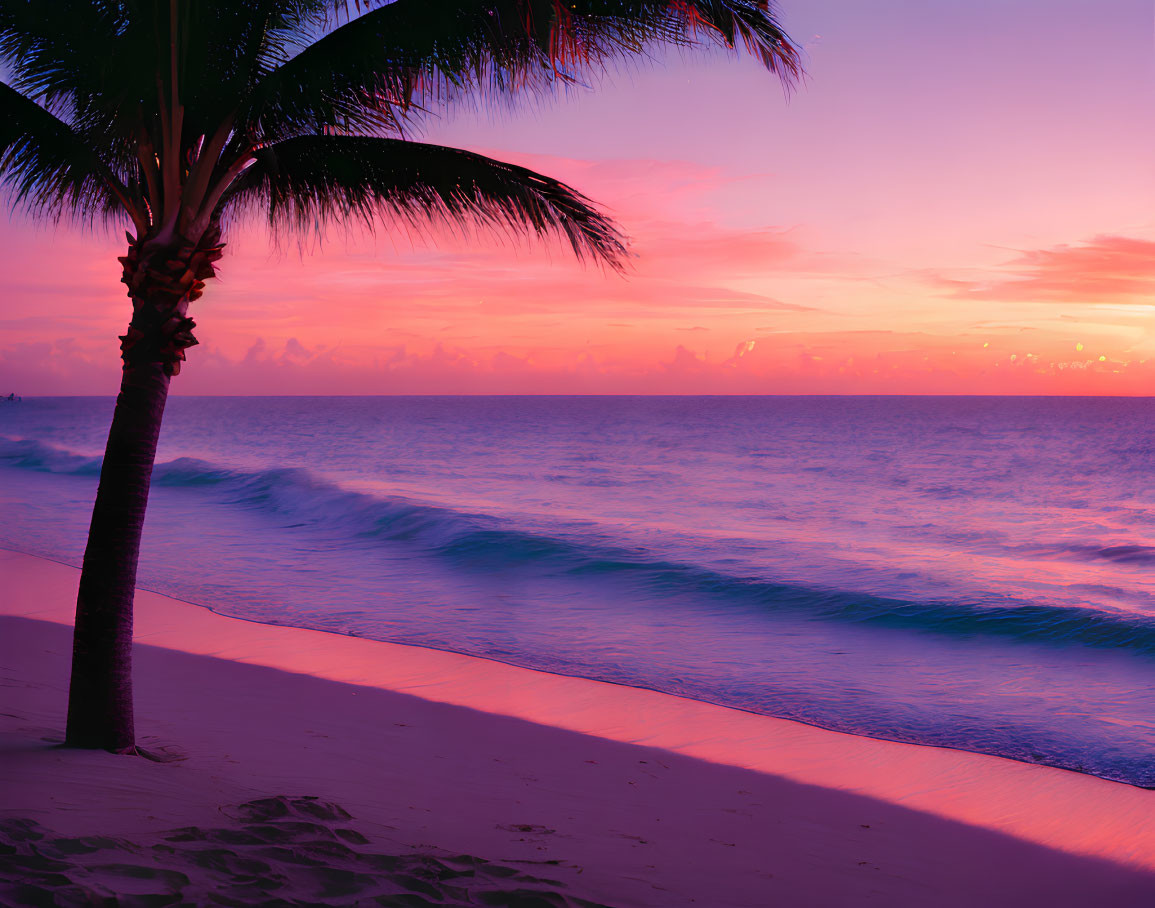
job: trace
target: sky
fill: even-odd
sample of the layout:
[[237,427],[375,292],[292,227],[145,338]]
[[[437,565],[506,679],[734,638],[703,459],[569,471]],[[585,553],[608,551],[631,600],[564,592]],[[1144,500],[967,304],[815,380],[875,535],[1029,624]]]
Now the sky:
[[[1155,17],[1149,0],[783,0],[783,23],[805,52],[806,79],[790,94],[751,61],[716,51],[676,52],[621,67],[589,89],[510,110],[461,110],[431,121],[421,140],[469,148],[561,178],[600,204],[630,237],[632,258],[625,276],[576,263],[561,246],[499,237],[410,234],[387,225],[372,235],[331,230],[303,241],[273,242],[258,224],[233,229],[219,276],[193,306],[200,341],[172,389],[181,394],[987,394],[1155,395]],[[113,394],[120,382],[117,340],[131,312],[118,276],[123,237],[41,225],[15,215],[0,221],[0,389],[25,394]]]

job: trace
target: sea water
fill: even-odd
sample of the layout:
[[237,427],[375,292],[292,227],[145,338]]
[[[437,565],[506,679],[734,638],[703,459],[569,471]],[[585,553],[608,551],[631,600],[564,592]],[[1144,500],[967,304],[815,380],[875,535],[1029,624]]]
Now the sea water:
[[[1155,787],[1155,399],[808,397],[508,397],[174,398],[169,402],[141,555],[139,584],[227,615],[461,652],[543,670],[638,686],[857,734],[985,752]],[[80,565],[112,401],[104,398],[29,398],[0,405],[0,546]]]

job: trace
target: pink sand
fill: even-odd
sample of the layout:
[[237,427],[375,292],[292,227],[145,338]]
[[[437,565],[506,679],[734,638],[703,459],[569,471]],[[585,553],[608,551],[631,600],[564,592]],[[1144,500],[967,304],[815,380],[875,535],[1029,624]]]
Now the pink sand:
[[150,592],[137,593],[137,733],[142,745],[188,756],[172,763],[54,749],[63,726],[76,569],[23,554],[0,553],[0,654],[6,687],[0,723],[0,817],[28,817],[62,834],[153,835],[163,829],[220,822],[222,807],[270,795],[315,795],[349,810],[378,849],[402,853],[437,848],[503,862],[560,861],[547,872],[573,895],[622,906],[907,905],[1155,905],[1155,793],[1074,773],[975,754],[856,737],[647,691],[521,669],[473,657],[232,619]]

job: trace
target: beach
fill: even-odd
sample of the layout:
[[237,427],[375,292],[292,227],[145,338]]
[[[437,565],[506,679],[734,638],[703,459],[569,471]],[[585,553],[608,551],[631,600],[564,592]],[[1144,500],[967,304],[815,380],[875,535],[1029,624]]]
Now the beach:
[[21,884],[59,891],[181,894],[194,903],[207,892],[343,904],[410,891],[418,900],[399,904],[602,904],[624,906],[725,905],[1146,905],[1155,897],[1155,792],[1072,772],[971,753],[852,736],[645,690],[538,672],[464,655],[227,618],[159,594],[138,591],[135,672],[138,743],[162,760],[61,749],[76,569],[7,550],[0,555],[3,672],[3,805],[6,902]]

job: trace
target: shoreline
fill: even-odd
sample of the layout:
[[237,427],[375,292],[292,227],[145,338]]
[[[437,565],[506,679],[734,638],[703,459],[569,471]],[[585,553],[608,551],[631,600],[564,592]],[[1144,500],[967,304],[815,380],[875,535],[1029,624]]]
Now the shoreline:
[[[835,734],[893,744],[900,744],[982,756],[1085,776],[1103,781],[1132,787],[1142,791],[1155,791],[1155,786],[1145,786],[1122,779],[1111,779],[1089,771],[1021,760],[1011,757],[941,744],[900,740],[858,732],[846,732],[802,719],[772,716],[739,706],[730,705],[700,698],[682,696],[646,686],[591,678],[582,675],[529,667],[490,656],[480,656],[457,650],[414,643],[400,643],[320,628],[308,628],[297,625],[273,623],[236,615],[228,615],[218,611],[212,606],[183,599],[176,595],[138,586],[138,592],[158,596],[189,607],[206,611],[220,618],[266,627],[281,627],[343,638],[362,640],[379,644],[453,655],[506,666],[513,669],[562,678],[569,678],[631,690],[644,691],[730,711],[744,713],[761,718],[785,722]],[[30,553],[0,545],[0,559],[7,554],[45,561],[78,572],[80,567],[52,557]],[[56,620],[71,625],[72,617],[62,615]],[[5,613],[0,605],[0,616]]]
[[[729,904],[840,904],[843,897],[865,904],[1014,904],[1026,895],[1072,905],[1105,881],[1119,885],[1115,905],[1155,898],[1155,792],[1089,775],[963,751],[856,736],[638,688],[543,672],[450,652],[233,618],[155,593],[137,592],[137,731],[143,746],[176,747],[189,759],[165,764],[45,748],[43,739],[60,732],[77,569],[47,559],[1,550],[4,671],[15,680],[4,722],[4,778],[15,779],[0,816],[27,816],[65,833],[146,833],[220,818],[220,808],[256,797],[320,795],[410,850],[424,842],[490,859],[550,855],[550,872],[577,895],[622,905]],[[400,805],[407,792],[377,790],[382,775],[406,780],[423,805]],[[214,716],[223,700],[249,706],[245,721]],[[175,800],[167,790],[178,776],[189,795]],[[374,721],[344,713],[373,705]],[[43,659],[23,651],[33,638]],[[386,721],[403,713],[417,722]]]
[[[651,393],[556,394],[547,392],[535,393],[411,394],[264,394],[248,395],[226,394],[185,394],[174,392],[171,397],[239,399],[263,398],[276,399],[290,399],[425,398],[557,398],[561,399],[588,398],[660,398],[683,399],[706,398],[743,398],[822,399],[868,398],[1015,399],[1029,400],[1042,399],[1085,400],[1090,399],[1121,400],[1150,400],[1155,398],[1153,394],[1054,394],[878,393],[874,394],[852,393],[841,394],[831,393],[762,394],[740,393],[685,394]],[[116,395],[110,393],[85,395],[37,394],[23,395],[20,400],[89,398],[115,400]]]

